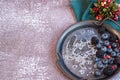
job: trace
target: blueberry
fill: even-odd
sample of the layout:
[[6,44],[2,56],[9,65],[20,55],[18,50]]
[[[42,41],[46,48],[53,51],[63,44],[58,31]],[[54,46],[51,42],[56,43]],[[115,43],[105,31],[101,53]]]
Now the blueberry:
[[114,48],[116,48],[118,46],[116,42],[115,44],[113,41],[112,46]]
[[99,42],[96,46],[97,49],[100,49],[102,46],[101,42],[100,44]]
[[102,62],[103,60],[103,64],[108,64],[108,59],[103,59]]
[[107,46],[111,43],[107,40],[105,40],[104,43],[105,46]]
[[95,76],[98,77],[102,75],[101,71],[100,70],[96,70],[94,73]]
[[118,53],[120,51],[118,50],[120,49],[116,48],[113,50]]
[[104,66],[102,62],[98,62],[97,64],[97,68],[102,69]]
[[114,58],[110,58],[108,61],[109,64],[113,64],[114,62]]
[[109,53],[111,53],[113,51],[112,48],[108,48],[107,51]]
[[114,73],[117,69],[117,65],[109,65],[111,66],[107,66],[107,67],[103,69],[103,74],[109,76],[113,75]]
[[114,52],[111,52],[111,56],[113,57],[117,56],[116,52],[112,51]]
[[98,62],[100,59],[101,58],[94,57],[93,60],[94,62]]
[[106,46],[102,46],[101,49],[101,51],[106,52],[107,51],[107,47]]
[[120,57],[120,53],[117,53],[117,57]]
[[95,45],[99,43],[99,39],[96,37],[92,37],[91,42],[94,46]]
[[103,33],[101,36],[102,39],[104,40],[109,39],[110,35],[109,33]]

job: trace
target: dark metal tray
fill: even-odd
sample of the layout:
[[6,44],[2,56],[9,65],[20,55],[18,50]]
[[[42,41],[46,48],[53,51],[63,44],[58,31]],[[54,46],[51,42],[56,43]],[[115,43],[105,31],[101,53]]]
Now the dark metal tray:
[[120,33],[113,28],[109,25],[104,23],[100,25],[96,23],[98,23],[99,22],[94,20],[90,20],[88,21],[83,21],[71,26],[66,30],[64,32],[61,36],[58,42],[57,47],[58,64],[59,67],[63,72],[64,73],[73,80],[101,80],[106,79],[106,76],[101,76],[103,77],[96,78],[93,76],[94,68],[95,67],[92,62],[91,58],[94,57],[96,51],[93,47],[93,46],[90,45],[90,41],[91,37],[96,36],[99,38],[101,36],[97,33],[96,28],[101,26],[105,27],[111,32],[118,36],[119,40],[120,38]]

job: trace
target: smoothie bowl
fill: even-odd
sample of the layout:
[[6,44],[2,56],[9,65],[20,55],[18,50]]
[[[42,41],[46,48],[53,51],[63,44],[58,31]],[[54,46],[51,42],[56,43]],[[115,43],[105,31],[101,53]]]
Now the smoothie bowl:
[[71,26],[67,29],[64,32],[59,39],[58,42],[56,50],[57,50],[57,55],[58,59],[57,62],[58,66],[63,72],[65,74],[71,79],[74,80],[105,80],[110,78],[119,73],[120,63],[120,34],[118,31],[108,24],[105,23],[99,24],[99,22],[94,20],[91,20],[87,21],[82,21]]

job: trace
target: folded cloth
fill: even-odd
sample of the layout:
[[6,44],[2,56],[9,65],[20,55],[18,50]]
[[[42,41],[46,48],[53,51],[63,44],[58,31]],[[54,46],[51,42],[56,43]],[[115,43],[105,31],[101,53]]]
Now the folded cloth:
[[[94,5],[92,4],[98,1],[96,0],[71,0],[71,5],[74,11],[76,18],[78,22],[82,20],[94,20],[94,18],[90,16],[90,12],[89,14],[90,10],[89,12],[90,8]],[[120,26],[116,25],[113,21],[108,20],[104,22],[110,25],[118,31],[120,32]],[[119,20],[117,21],[120,25],[120,17],[119,15]],[[120,0],[117,0],[118,4],[120,3]]]

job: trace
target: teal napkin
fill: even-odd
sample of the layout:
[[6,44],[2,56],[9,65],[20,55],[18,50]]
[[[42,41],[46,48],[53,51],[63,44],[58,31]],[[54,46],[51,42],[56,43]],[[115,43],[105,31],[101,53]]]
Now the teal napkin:
[[[82,20],[94,20],[94,18],[90,16],[89,10],[91,10],[89,9],[93,6],[93,2],[94,3],[98,0],[71,0],[71,5],[74,11],[76,18],[78,22]],[[108,20],[104,22],[108,24],[109,24],[118,31],[120,32],[120,26],[116,25],[113,21]],[[117,22],[120,24],[120,16],[119,19]],[[120,0],[117,0],[118,3],[120,3]]]

